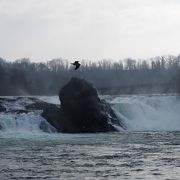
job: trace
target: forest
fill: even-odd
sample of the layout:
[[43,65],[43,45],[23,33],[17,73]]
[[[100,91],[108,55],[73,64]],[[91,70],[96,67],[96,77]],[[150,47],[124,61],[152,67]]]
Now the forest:
[[95,62],[86,60],[80,60],[81,66],[76,72],[68,60],[61,58],[55,59],[45,62],[32,62],[29,58],[24,58],[13,61],[10,61],[0,58],[0,96],[19,95],[57,95],[61,87],[66,84],[71,77],[80,77],[92,82],[100,94],[151,94],[174,93],[180,93],[180,56],[167,55],[165,56],[160,56],[148,59],[137,59],[129,58],[121,60],[103,59]]

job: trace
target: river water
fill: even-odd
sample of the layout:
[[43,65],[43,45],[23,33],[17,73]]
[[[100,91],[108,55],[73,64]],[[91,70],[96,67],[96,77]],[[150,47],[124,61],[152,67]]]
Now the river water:
[[[115,133],[81,134],[69,134],[45,133],[40,130],[37,125],[39,119],[37,113],[28,115],[0,114],[0,125],[6,127],[0,131],[0,180],[18,179],[65,179],[69,180],[110,179],[149,179],[160,179],[169,180],[180,179],[180,110],[180,104],[179,97],[171,96],[132,96],[116,97],[106,96],[105,99],[109,102],[116,113],[123,121],[128,130]],[[57,97],[38,97],[49,102],[57,103]],[[20,101],[16,108],[25,103]]]

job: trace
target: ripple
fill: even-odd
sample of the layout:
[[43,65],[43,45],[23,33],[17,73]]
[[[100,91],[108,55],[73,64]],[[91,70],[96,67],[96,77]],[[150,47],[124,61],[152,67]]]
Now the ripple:
[[[176,135],[173,143],[172,138],[172,132],[169,134],[170,139],[167,132],[165,137],[161,133],[155,132],[157,133],[152,132],[152,137],[148,140],[149,135],[144,137],[144,133],[139,133],[137,136],[132,133],[128,134],[129,137],[126,143],[127,133],[108,134],[108,142],[106,145],[107,138],[107,134],[77,135],[79,143],[81,141],[87,141],[81,143],[75,144],[74,139],[75,137],[71,135],[51,135],[45,138],[41,135],[39,135],[23,139],[16,137],[7,138],[0,137],[2,141],[0,141],[0,179],[6,180],[13,179],[68,179],[66,180],[77,179],[83,180],[86,178],[93,179],[146,179],[150,180],[155,178],[162,179],[177,179],[180,175],[180,146],[174,146],[174,142],[178,139],[180,139],[180,135],[176,131]],[[151,141],[149,140],[161,142],[163,143],[152,144],[144,144],[145,141]],[[88,143],[88,137],[92,141]],[[94,138],[95,144],[91,143]],[[66,138],[68,143],[64,143]],[[134,143],[134,136],[135,138],[136,143]]]

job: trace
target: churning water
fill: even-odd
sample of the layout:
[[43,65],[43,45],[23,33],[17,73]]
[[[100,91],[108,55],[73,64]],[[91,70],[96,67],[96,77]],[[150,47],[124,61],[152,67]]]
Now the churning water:
[[156,95],[152,96],[135,96],[117,97],[111,100],[110,102],[113,106],[113,108],[119,118],[122,119],[128,130],[143,131],[149,130],[152,131],[176,131],[180,130],[180,97],[174,96],[163,96]]
[[[162,179],[166,180],[171,179],[179,179],[180,175],[180,101],[179,97],[173,96],[131,96],[117,97],[105,96],[106,100],[111,103],[112,107],[117,115],[123,122],[127,129],[123,132],[115,133],[83,134],[68,134],[46,133],[42,132],[38,127],[40,122],[45,120],[40,116],[40,112],[33,112],[26,114],[4,113],[0,113],[0,123],[1,127],[0,134],[0,179],[4,180],[13,179],[75,179],[79,180],[88,179],[149,179]],[[20,108],[32,102],[27,100],[21,99],[14,104],[4,104],[10,111]],[[57,97],[38,97],[44,100],[57,103]]]

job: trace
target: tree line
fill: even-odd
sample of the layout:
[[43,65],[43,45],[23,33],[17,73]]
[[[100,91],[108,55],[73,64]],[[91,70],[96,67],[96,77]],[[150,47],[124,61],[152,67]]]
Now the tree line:
[[61,87],[68,82],[71,77],[78,77],[86,79],[94,84],[101,94],[124,94],[147,93],[178,93],[180,90],[180,55],[176,56],[168,55],[166,56],[160,56],[148,59],[138,59],[129,58],[122,60],[103,59],[95,62],[86,60],[80,60],[81,66],[76,72],[69,61],[61,58],[52,60],[45,62],[37,62],[39,63],[31,62],[29,58],[24,58],[13,61],[13,62],[0,58],[0,95],[57,95]]

